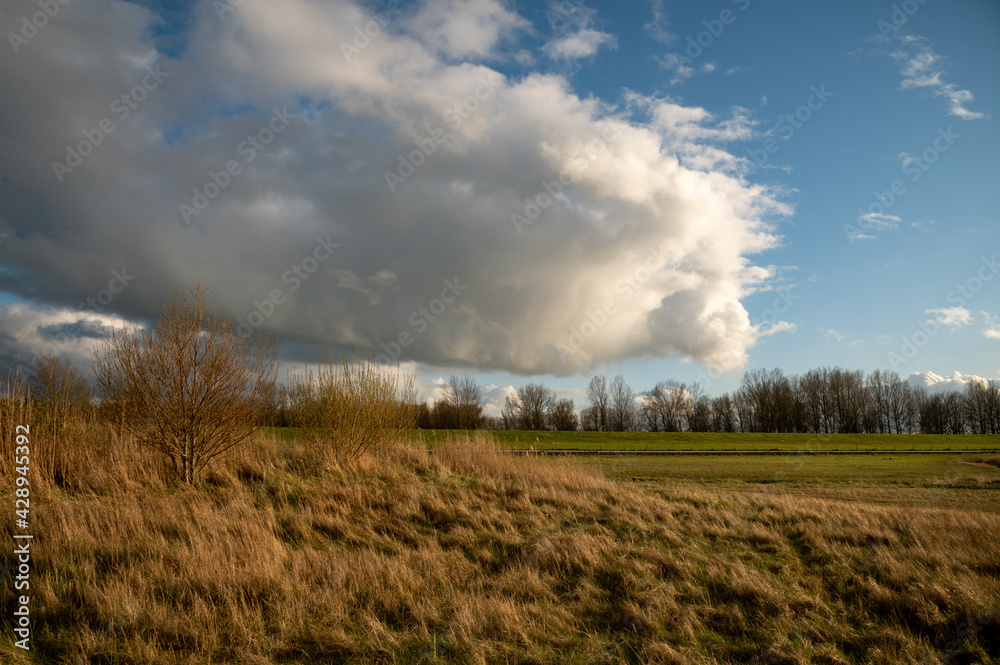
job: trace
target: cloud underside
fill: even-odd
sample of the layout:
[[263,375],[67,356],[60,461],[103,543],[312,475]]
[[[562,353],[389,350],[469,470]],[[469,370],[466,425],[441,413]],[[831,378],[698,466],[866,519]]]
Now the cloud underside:
[[[738,368],[759,336],[740,300],[772,275],[747,258],[776,244],[771,222],[790,211],[765,190],[742,181],[724,142],[749,132],[739,118],[717,119],[700,109],[632,95],[616,109],[576,95],[562,77],[536,74],[509,81],[484,64],[501,55],[505,38],[525,24],[496,1],[451,1],[449,13],[403,8],[365,40],[357,35],[376,18],[350,2],[246,0],[220,21],[210,2],[199,4],[177,60],[157,51],[149,40],[156,17],[133,3],[89,0],[71,4],[17,57],[0,60],[0,77],[18,94],[0,106],[2,126],[19,128],[2,138],[0,173],[10,175],[4,221],[11,234],[1,246],[0,288],[65,312],[106,288],[113,271],[127,268],[136,278],[112,301],[107,312],[134,318],[155,316],[174,288],[205,282],[223,313],[256,320],[296,350],[327,343],[380,349],[406,338],[398,358],[439,365],[567,375],[607,362],[645,356],[689,358],[724,369]],[[51,166],[107,116],[116,127],[60,184]],[[169,75],[123,120],[111,110],[113,101],[134,88],[154,65]],[[282,109],[296,116],[248,161],[247,139],[261,136]],[[216,195],[185,225],[179,204],[194,205],[197,191]],[[610,301],[614,311],[588,335],[571,336]],[[3,24],[13,24],[28,4],[0,8]],[[330,257],[317,261],[319,243],[340,243]],[[230,162],[239,172],[223,178]]]

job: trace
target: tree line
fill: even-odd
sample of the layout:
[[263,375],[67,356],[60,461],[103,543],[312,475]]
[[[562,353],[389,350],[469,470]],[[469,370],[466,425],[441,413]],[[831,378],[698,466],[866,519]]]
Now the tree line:
[[498,416],[485,416],[482,391],[473,376],[451,377],[438,400],[417,406],[419,428],[634,432],[801,433],[849,433],[1000,434],[1000,382],[971,380],[963,390],[931,394],[923,386],[911,386],[894,371],[876,370],[869,372],[826,367],[813,369],[801,375],[787,375],[780,369],[752,369],[744,373],[739,389],[711,397],[698,383],[688,384],[671,380],[661,381],[648,390],[637,394],[622,376],[593,376],[587,388],[584,408],[577,414],[573,399],[558,397],[555,391],[539,383],[528,383],[507,396]]

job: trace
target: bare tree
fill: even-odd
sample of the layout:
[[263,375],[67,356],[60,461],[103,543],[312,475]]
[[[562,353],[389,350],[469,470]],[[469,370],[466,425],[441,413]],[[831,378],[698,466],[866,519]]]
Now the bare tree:
[[745,432],[785,432],[797,429],[796,421],[804,421],[804,409],[798,408],[792,383],[780,369],[766,370],[762,368],[745,371],[740,389],[736,392],[735,399],[741,422],[741,430]]
[[653,398],[651,405],[658,413],[658,420],[661,430],[665,432],[677,432],[683,429],[685,415],[689,407],[690,397],[686,384],[670,380],[657,383],[651,394]]
[[712,427],[713,431],[721,433],[731,433],[735,432],[737,427],[735,409],[731,398],[728,392],[711,400],[712,422]]
[[831,425],[828,395],[828,383],[825,369],[815,369],[798,378],[797,386],[800,400],[804,403],[806,420],[809,427],[814,433],[830,433]]
[[483,403],[482,390],[474,376],[470,375],[459,376],[451,375],[448,385],[448,393],[450,404],[455,411],[457,428],[462,429],[477,429],[481,423],[483,412]]
[[890,388],[880,369],[876,369],[868,374],[866,387],[867,393],[864,406],[865,431],[873,433],[888,433],[891,428],[891,418],[889,414]]
[[950,391],[945,396],[944,400],[947,422],[947,433],[952,434],[966,434],[966,427],[965,410],[963,400],[961,393],[954,391]]
[[663,398],[662,392],[657,385],[652,390],[640,397],[640,409],[641,425],[644,430],[650,432],[657,432],[661,431],[661,422],[659,414],[660,404]]
[[897,372],[891,371],[882,373],[888,386],[888,413],[891,425],[891,431],[895,433],[903,433],[909,431],[907,420],[907,416],[909,396],[909,385],[900,378]]
[[558,431],[576,431],[578,422],[573,401],[570,397],[556,401],[550,414],[550,424],[552,428]]
[[507,430],[512,430],[523,429],[523,424],[521,420],[521,406],[517,391],[515,394],[506,396],[504,406],[501,408],[500,421],[502,429]]
[[139,443],[153,447],[167,456],[184,482],[191,483],[212,459],[247,440],[260,425],[257,417],[274,381],[276,350],[269,340],[259,337],[241,337],[234,333],[232,323],[207,306],[204,286],[190,291],[182,291],[165,304],[163,314],[152,328],[133,326],[113,330],[106,335],[103,347],[95,353],[94,368],[102,398],[113,405],[123,426]]
[[910,398],[908,406],[908,412],[909,428],[911,432],[928,433],[933,433],[925,430],[925,409],[931,399],[925,386],[918,385],[911,388],[909,392]]
[[597,412],[597,407],[592,406],[582,410],[580,416],[580,425],[582,430],[587,431],[599,431],[599,418]]
[[80,414],[90,407],[92,396],[91,388],[86,378],[69,362],[53,355],[46,355],[37,360],[29,378],[29,388],[33,397],[43,403],[49,415],[59,419],[73,413]]
[[608,427],[610,399],[608,389],[608,384],[606,376],[602,375],[597,375],[592,378],[588,386],[587,395],[590,405],[594,410],[593,414],[596,422],[596,431],[607,431]]
[[459,427],[458,410],[457,377],[453,376],[451,378],[457,384],[453,386],[451,380],[441,388],[440,396],[434,403],[432,411],[432,418],[435,428],[442,429],[455,429]]
[[622,375],[616,375],[612,381],[608,392],[610,400],[609,409],[609,431],[633,431],[635,418],[635,394]]
[[906,385],[895,371],[888,371],[876,369],[868,375],[867,384],[867,397],[864,409],[867,431],[873,433],[899,433],[903,431],[905,416],[905,397]]
[[688,431],[693,432],[707,432],[711,430],[711,402],[709,397],[705,394],[699,383],[694,383],[689,391],[690,399],[687,404],[687,408],[684,415],[688,425]]
[[546,428],[546,424],[549,414],[555,405],[555,397],[553,392],[541,384],[529,384],[517,390],[518,418],[524,430],[542,430]]
[[1000,434],[1000,387],[995,381],[983,382],[974,379],[966,386],[965,395],[965,407],[970,431],[979,434]]
[[853,371],[845,370],[838,367],[830,371],[829,375],[830,385],[836,417],[837,431],[841,433],[858,433],[862,431],[862,418],[865,399],[864,374],[861,370]]

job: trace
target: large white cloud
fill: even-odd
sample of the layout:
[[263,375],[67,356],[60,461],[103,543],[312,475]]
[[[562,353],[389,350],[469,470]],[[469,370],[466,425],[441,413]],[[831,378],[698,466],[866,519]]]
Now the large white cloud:
[[[747,258],[776,244],[771,221],[789,211],[766,190],[741,180],[726,141],[750,136],[750,123],[739,109],[726,119],[674,102],[630,93],[616,106],[577,96],[564,78],[536,73],[513,81],[477,61],[494,57],[504,36],[524,26],[512,11],[492,2],[428,3],[378,17],[349,2],[246,0],[221,20],[208,1],[197,5],[175,58],[156,50],[151,34],[158,17],[135,5],[107,0],[82,0],[70,4],[15,57],[0,58],[0,77],[14,94],[0,106],[0,174],[9,175],[0,210],[14,232],[0,246],[0,288],[40,304],[69,307],[105,288],[111,271],[127,265],[136,279],[110,306],[117,315],[149,318],[176,287],[206,282],[222,312],[262,325],[303,358],[319,343],[366,346],[424,364],[568,375],[604,362],[647,356],[681,356],[725,369],[739,367],[760,335],[739,301],[772,274]],[[51,166],[105,118],[116,126],[61,183]],[[112,109],[114,101],[149,79],[149,68],[166,74],[122,120]],[[17,1],[0,7],[0,23],[13,24],[36,5]],[[186,224],[179,206],[201,204],[195,192],[217,195]]]

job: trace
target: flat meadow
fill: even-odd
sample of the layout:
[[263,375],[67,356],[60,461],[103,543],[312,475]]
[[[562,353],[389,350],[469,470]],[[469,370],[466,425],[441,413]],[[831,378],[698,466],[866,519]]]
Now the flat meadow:
[[[878,451],[938,451],[947,450],[1000,452],[1000,435],[870,434],[744,433],[676,432],[611,432],[499,430],[490,433],[501,447],[524,450],[645,451],[701,452],[720,451],[792,451],[796,452],[829,451],[855,452]],[[465,436],[464,430],[413,430],[414,439],[433,449],[438,441]],[[276,428],[276,435],[289,441],[295,437],[296,428]]]

